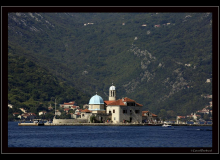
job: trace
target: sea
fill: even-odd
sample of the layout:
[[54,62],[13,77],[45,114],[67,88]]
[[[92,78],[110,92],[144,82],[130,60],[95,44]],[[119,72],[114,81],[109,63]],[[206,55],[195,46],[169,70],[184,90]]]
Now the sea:
[[212,147],[212,126],[174,126],[170,128],[166,128],[161,126],[18,126],[18,122],[8,122],[8,147],[64,147]]

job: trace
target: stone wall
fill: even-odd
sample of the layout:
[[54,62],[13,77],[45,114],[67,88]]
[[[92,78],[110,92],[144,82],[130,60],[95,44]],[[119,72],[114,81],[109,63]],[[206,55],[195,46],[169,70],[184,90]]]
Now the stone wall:
[[86,123],[89,121],[86,119],[53,119],[53,123],[59,124],[62,123],[60,124],[67,123]]

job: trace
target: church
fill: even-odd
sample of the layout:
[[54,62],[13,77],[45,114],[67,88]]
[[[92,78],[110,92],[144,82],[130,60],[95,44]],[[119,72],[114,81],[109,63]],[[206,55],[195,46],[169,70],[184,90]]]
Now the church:
[[92,114],[98,117],[100,121],[106,121],[106,119],[110,117],[111,121],[114,123],[122,123],[126,122],[135,123],[142,123],[142,109],[143,105],[140,104],[136,102],[136,101],[126,97],[121,99],[116,99],[116,87],[112,85],[109,89],[109,99],[104,101],[102,97],[98,95],[97,94],[92,97],[91,98],[89,102],[89,110],[92,111]]

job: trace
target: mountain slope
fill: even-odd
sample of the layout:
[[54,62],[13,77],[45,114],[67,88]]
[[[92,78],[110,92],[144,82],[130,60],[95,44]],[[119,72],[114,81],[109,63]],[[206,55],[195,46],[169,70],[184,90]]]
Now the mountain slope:
[[[67,86],[64,82],[60,81],[46,70],[35,64],[34,62],[27,59],[25,57],[16,55],[12,53],[8,53],[8,58],[8,102],[13,105],[17,108],[21,107],[33,110],[33,108],[39,107],[41,103],[46,110],[49,105],[49,102],[54,100],[56,97],[58,104],[69,101],[74,100],[80,105],[86,104],[89,99],[89,96],[79,91],[73,87]],[[37,114],[36,110],[34,110],[36,113]]]
[[212,94],[212,88],[211,83],[205,83],[206,79],[212,78],[212,13],[101,13],[9,13],[8,20],[9,50],[25,56],[29,59],[33,60],[58,78],[77,88],[83,92],[88,93],[91,97],[97,91],[104,99],[108,98],[108,89],[112,82],[116,85],[118,98],[128,96],[144,105],[144,109],[149,109],[157,115],[162,108],[167,111],[171,110],[178,114],[188,114],[200,108],[208,102],[200,96],[203,94]]

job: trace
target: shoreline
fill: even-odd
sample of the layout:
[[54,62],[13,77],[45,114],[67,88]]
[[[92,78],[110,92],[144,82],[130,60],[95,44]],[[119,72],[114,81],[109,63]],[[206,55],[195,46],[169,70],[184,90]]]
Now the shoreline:
[[[139,124],[125,123],[117,123],[119,124],[113,123],[18,123],[18,126],[161,126],[164,124],[151,124],[143,123]],[[173,126],[212,126],[212,124],[170,124]]]

